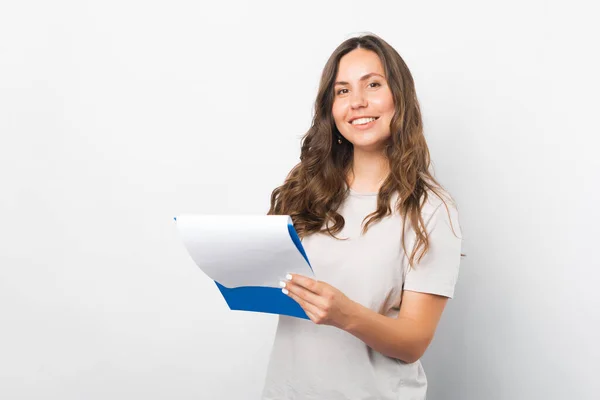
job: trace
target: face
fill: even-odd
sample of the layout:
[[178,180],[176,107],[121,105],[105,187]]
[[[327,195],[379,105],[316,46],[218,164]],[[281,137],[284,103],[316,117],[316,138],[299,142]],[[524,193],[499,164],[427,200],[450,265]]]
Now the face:
[[334,88],[334,99],[332,112],[335,123],[340,133],[350,142],[354,145],[354,150],[377,151],[382,149],[390,136],[390,123],[395,111],[392,94],[387,82],[382,64],[377,54],[369,50],[358,48],[343,56],[340,60]]

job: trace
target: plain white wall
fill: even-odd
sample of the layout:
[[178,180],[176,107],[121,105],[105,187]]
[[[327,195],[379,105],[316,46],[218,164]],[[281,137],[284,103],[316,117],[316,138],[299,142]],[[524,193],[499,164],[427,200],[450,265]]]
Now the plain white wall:
[[477,1],[431,2],[273,2],[120,1],[4,1],[0,14],[0,399],[253,399],[261,392],[277,316],[229,311],[213,282],[194,265],[176,236],[172,217],[180,213],[266,213],[271,191],[298,160],[301,135],[308,129],[321,68],[336,46],[354,33],[370,31],[382,36],[400,52],[414,74],[436,175],[459,202],[465,253],[455,299],[449,303],[436,336],[423,361],[429,379],[431,399],[597,399],[600,391],[598,341],[600,264],[598,258],[600,183],[598,100],[600,91],[597,14],[593,2],[521,1],[494,3]]

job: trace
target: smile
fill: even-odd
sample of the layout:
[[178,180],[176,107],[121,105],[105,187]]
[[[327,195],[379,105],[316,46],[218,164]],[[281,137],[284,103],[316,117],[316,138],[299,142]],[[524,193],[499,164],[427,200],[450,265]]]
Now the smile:
[[368,118],[360,118],[356,119],[349,123],[355,128],[361,130],[368,129],[373,126],[379,117],[370,117]]

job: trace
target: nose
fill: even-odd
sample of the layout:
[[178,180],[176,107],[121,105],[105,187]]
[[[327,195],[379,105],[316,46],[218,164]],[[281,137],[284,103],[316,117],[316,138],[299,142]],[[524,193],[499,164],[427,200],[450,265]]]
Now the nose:
[[365,95],[363,91],[359,89],[354,91],[353,92],[350,102],[351,102],[351,106],[353,109],[367,106],[367,100]]

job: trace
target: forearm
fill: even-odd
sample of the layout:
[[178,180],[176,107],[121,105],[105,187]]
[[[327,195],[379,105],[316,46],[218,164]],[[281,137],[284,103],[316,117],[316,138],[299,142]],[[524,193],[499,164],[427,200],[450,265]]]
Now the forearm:
[[425,330],[420,327],[417,321],[407,318],[395,318],[387,317],[357,303],[355,303],[354,312],[350,315],[346,325],[341,328],[350,333],[364,342],[374,350],[390,357],[396,358],[408,363],[415,362],[421,357],[432,339],[423,333]]

